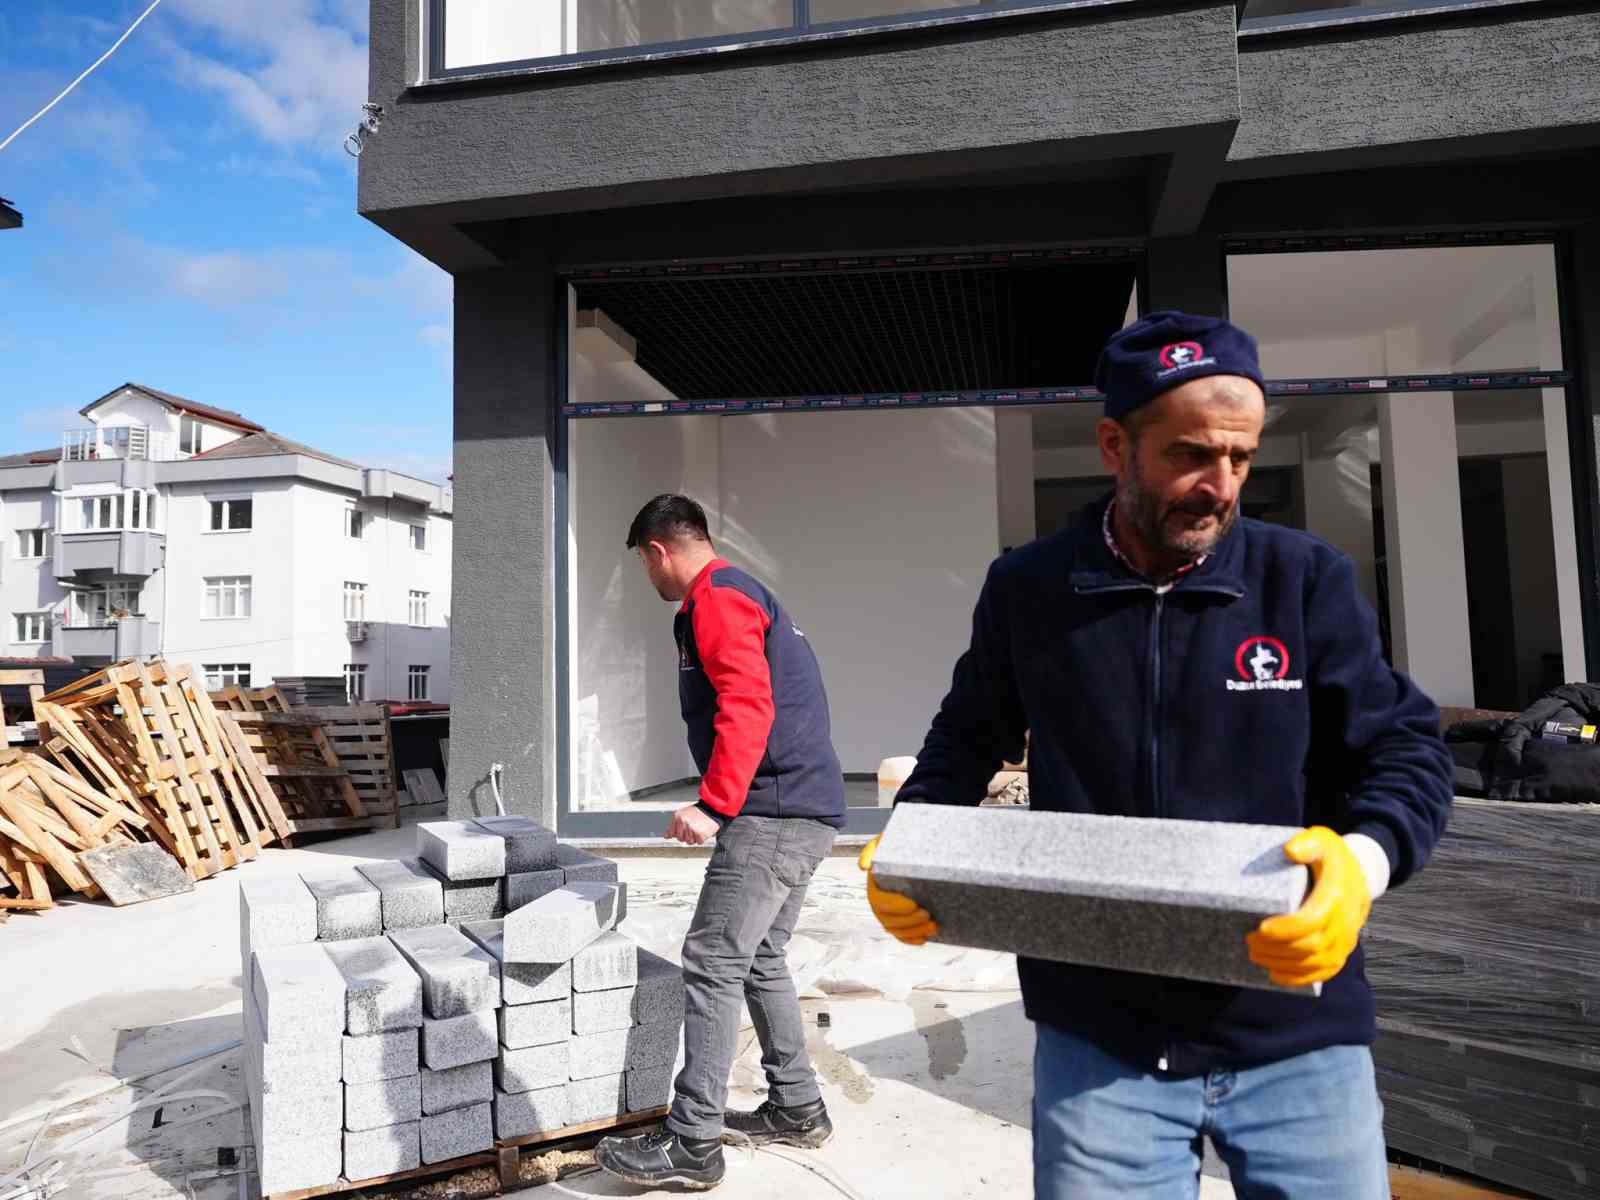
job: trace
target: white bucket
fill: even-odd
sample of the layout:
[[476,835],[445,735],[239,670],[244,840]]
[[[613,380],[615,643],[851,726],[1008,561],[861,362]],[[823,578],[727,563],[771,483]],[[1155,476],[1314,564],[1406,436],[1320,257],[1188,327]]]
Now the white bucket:
[[916,766],[917,760],[914,756],[889,757],[881,762],[878,772],[878,803],[880,807],[892,807],[896,795]]

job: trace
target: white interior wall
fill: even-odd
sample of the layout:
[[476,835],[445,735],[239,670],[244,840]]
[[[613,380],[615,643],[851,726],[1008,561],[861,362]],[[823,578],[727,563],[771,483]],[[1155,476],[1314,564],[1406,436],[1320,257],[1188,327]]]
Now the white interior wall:
[[1000,549],[1019,547],[1036,538],[1034,443],[1032,413],[1010,409],[996,409],[994,413],[996,480]]
[[1538,615],[1558,613],[1556,557],[1548,532],[1552,516],[1546,464],[1539,455],[1506,459],[1502,465],[1507,545],[1517,669],[1518,704],[1532,700],[1531,692],[1541,679],[1543,655],[1562,651],[1559,623],[1538,619]]

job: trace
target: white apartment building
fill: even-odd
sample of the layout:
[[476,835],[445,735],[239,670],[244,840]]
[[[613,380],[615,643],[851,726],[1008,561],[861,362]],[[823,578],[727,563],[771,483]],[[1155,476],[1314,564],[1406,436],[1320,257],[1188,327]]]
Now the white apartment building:
[[60,447],[0,458],[0,654],[16,657],[67,656],[88,666],[154,655],[192,663],[212,687],[239,682],[261,687],[279,676],[343,674],[353,699],[448,701],[452,532],[450,491],[383,468],[366,468],[278,436],[240,415],[129,382],[81,409],[87,424],[64,434]]

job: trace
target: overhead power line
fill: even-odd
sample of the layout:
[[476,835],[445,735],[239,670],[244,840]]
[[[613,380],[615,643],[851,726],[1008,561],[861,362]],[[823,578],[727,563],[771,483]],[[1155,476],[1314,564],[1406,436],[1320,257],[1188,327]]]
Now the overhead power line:
[[0,151],[2,151],[23,132],[40,119],[76,88],[85,79],[123,45],[144,20],[159,6],[162,0],[154,0],[105,53],[85,70],[43,108],[0,142]]

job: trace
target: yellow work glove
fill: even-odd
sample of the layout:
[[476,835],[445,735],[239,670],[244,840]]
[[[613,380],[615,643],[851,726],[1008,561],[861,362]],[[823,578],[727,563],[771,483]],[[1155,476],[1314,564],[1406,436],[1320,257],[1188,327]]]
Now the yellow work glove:
[[879,888],[872,867],[880,838],[874,837],[863,849],[858,859],[858,866],[868,873],[867,892],[869,905],[881,925],[898,940],[911,945],[921,945],[938,934],[939,928],[928,912],[907,896]]
[[1268,918],[1247,939],[1252,962],[1266,969],[1275,985],[1297,987],[1327,981],[1341,970],[1356,946],[1371,909],[1370,890],[1359,861],[1344,839],[1329,828],[1318,826],[1302,830],[1283,847],[1291,861],[1310,866],[1315,885],[1300,908],[1291,914]]

